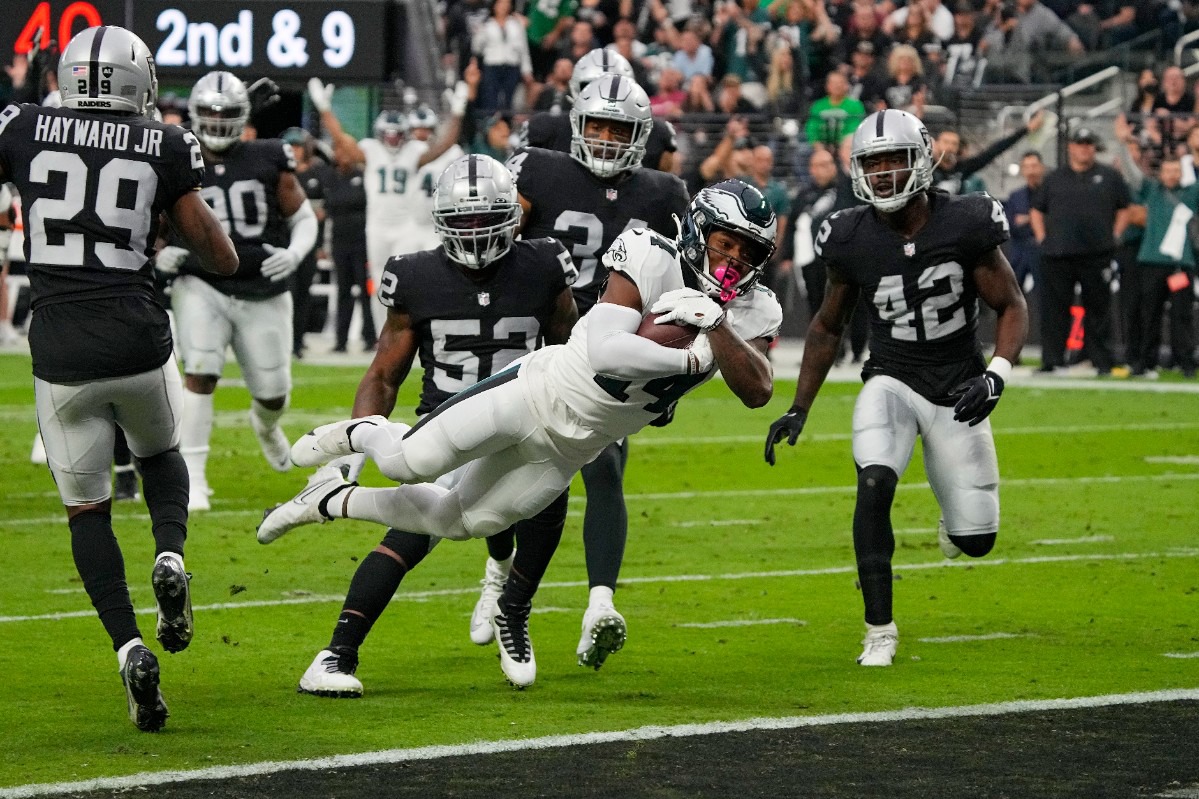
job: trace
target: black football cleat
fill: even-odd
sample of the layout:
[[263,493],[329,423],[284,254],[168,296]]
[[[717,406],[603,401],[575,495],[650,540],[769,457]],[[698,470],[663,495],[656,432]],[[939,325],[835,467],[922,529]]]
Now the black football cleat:
[[187,648],[193,638],[193,617],[189,586],[191,575],[185,572],[179,560],[173,557],[162,557],[156,562],[152,574],[152,586],[157,603],[158,615],[156,637],[166,651],[172,653],[180,652]]
[[139,485],[137,473],[131,467],[125,470],[118,470],[115,475],[115,486],[113,496],[116,501],[135,501],[140,499]]
[[170,714],[159,689],[160,674],[158,660],[149,649],[142,645],[131,648],[121,673],[126,692],[130,719],[139,730],[146,732],[157,732],[163,728]]

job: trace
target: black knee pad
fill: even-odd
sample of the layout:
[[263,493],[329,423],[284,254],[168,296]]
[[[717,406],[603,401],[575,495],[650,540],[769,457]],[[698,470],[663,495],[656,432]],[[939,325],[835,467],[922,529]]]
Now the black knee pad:
[[977,558],[985,556],[992,551],[997,538],[996,532],[988,534],[963,536],[949,535],[950,541],[956,545],[962,552],[970,557]]
[[859,501],[866,499],[872,503],[884,499],[889,507],[898,483],[898,476],[894,470],[889,467],[880,465],[872,465],[858,469],[858,493]]

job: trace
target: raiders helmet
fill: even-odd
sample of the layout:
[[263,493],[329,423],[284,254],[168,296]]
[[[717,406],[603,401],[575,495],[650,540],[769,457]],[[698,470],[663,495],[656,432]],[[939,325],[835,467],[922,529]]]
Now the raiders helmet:
[[[572,131],[571,155],[598,177],[607,177],[640,168],[653,123],[648,96],[642,88],[632,80],[615,74],[605,74],[584,88],[571,108],[570,121]],[[631,139],[627,142],[584,137],[587,122],[594,119],[603,119],[626,123],[631,126]]]
[[[768,202],[758,189],[742,181],[733,178],[701,190],[692,200],[682,224],[680,255],[682,262],[697,274],[703,290],[710,296],[724,303],[749,291],[760,278],[775,247],[777,224],[776,215]],[[729,257],[727,263],[710,270],[707,240],[712,231],[717,228],[733,233],[745,242],[740,258]]]
[[447,257],[469,269],[482,269],[507,253],[512,246],[521,214],[515,182],[509,170],[498,161],[486,155],[470,154],[453,161],[440,175],[433,198],[433,221],[435,230],[443,244]]
[[569,83],[569,97],[575,102],[585,87],[605,74],[617,74],[630,80],[634,80],[634,72],[628,60],[615,51],[604,48],[597,48],[590,51],[579,59],[574,66]]
[[149,117],[153,117],[158,90],[155,63],[151,52],[139,37],[126,29],[115,26],[99,26],[84,30],[72,38],[60,57],[57,74],[62,106],[77,110],[91,110],[129,112]]
[[[853,136],[850,160],[850,175],[855,196],[887,214],[903,208],[912,197],[929,188],[932,182],[933,164],[930,136],[924,124],[915,116],[905,111],[887,109],[870,115],[860,124]],[[907,167],[890,171],[893,188],[888,196],[877,197],[870,176],[881,174],[877,172],[867,174],[862,160],[877,153],[904,152],[907,157]]]
[[373,135],[389,149],[396,149],[401,145],[409,129],[408,119],[403,113],[396,111],[383,111],[376,117],[373,127]]
[[222,152],[240,140],[250,114],[250,100],[245,84],[232,73],[225,71],[213,71],[200,78],[192,89],[188,103],[194,133],[203,145],[213,152]]

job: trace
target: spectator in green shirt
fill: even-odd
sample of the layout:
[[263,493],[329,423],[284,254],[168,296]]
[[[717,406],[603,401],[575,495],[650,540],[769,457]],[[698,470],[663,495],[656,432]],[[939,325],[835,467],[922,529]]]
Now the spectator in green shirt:
[[817,100],[811,105],[806,126],[806,136],[808,141],[813,144],[819,143],[834,147],[846,136],[853,134],[866,115],[866,110],[862,102],[849,96],[849,82],[845,75],[838,71],[831,71],[826,78],[825,85],[827,95]]
[[535,0],[527,7],[527,35],[534,78],[539,82],[545,79],[558,55],[557,50],[561,37],[572,27],[579,4],[577,0]]

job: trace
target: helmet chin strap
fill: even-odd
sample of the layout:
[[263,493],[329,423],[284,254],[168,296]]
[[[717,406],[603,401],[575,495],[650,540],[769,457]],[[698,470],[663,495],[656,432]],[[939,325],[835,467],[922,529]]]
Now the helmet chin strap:
[[728,302],[737,296],[734,288],[741,279],[741,273],[731,265],[726,264],[718,267],[713,272],[713,277],[719,282],[721,290],[720,297],[721,302]]

